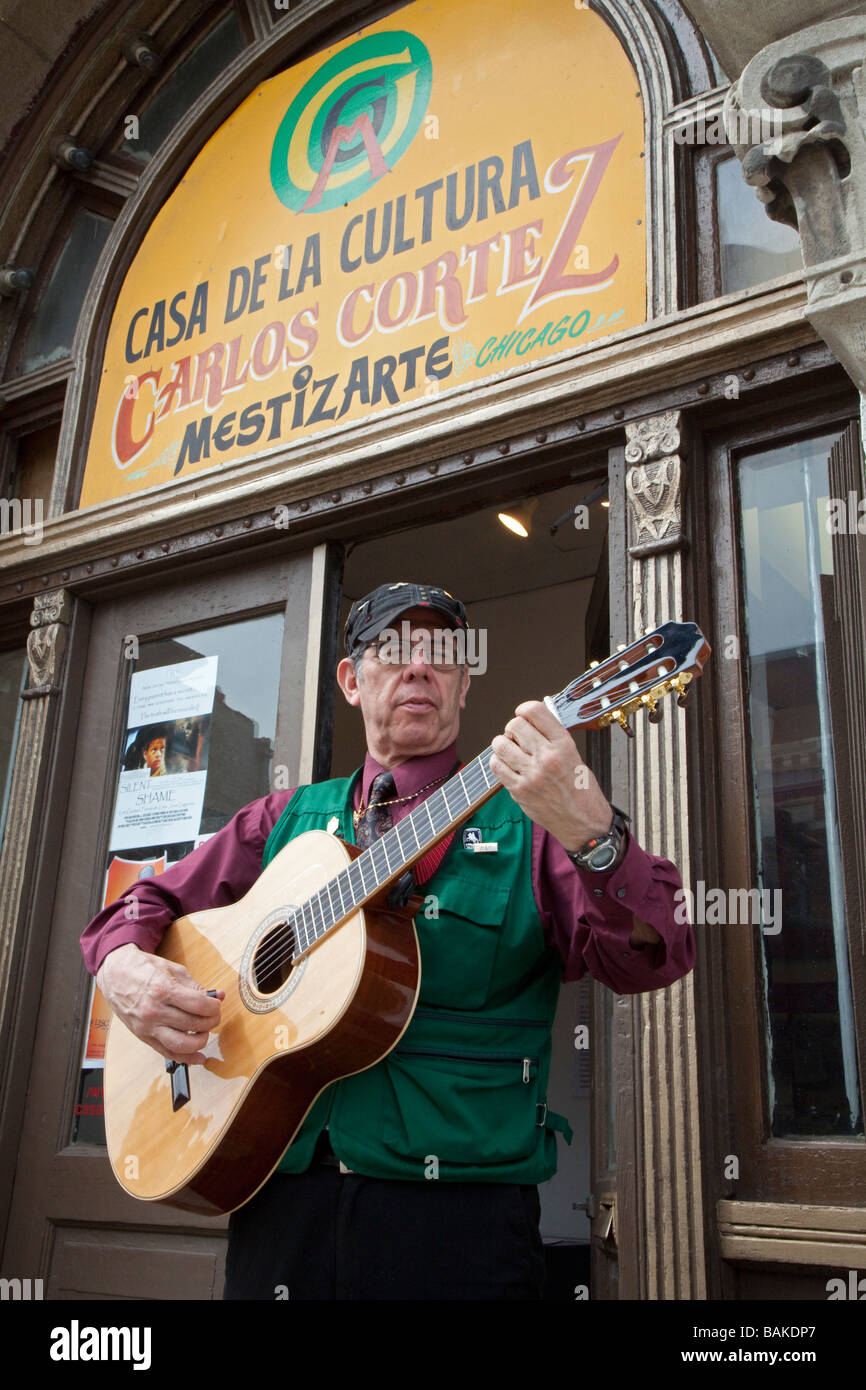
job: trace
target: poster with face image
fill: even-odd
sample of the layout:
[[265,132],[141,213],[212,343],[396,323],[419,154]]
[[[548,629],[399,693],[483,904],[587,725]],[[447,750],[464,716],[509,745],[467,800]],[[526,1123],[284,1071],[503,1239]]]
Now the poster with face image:
[[185,661],[132,674],[127,729],[123,746],[109,850],[113,851],[195,840],[199,832],[206,783],[211,719],[217,675],[217,656]]

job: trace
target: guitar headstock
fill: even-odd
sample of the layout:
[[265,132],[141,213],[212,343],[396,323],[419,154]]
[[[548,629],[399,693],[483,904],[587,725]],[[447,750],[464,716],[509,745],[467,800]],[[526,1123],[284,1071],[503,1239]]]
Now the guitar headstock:
[[676,692],[679,705],[684,703],[689,684],[701,674],[711,649],[695,623],[667,622],[601,662],[597,663],[557,695],[545,701],[565,728],[582,727],[604,728],[616,721],[631,733],[626,721],[628,715],[642,709],[646,710],[651,721],[656,723],[662,714],[658,704],[668,693]]

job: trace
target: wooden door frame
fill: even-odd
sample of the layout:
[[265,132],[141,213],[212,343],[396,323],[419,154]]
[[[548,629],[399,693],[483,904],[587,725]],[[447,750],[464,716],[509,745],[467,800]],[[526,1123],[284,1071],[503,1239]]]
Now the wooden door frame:
[[[706,1017],[700,1024],[716,1057],[714,1113],[707,1122],[708,1230],[717,1271],[716,1287],[735,1298],[739,1277],[735,1262],[788,1265],[793,1279],[806,1262],[807,1236],[777,1235],[775,1227],[809,1228],[815,1264],[830,1265],[826,1250],[818,1252],[819,1239],[832,1240],[841,1266],[859,1257],[843,1244],[854,1223],[862,1185],[863,1144],[845,1137],[773,1138],[766,1113],[765,1041],[759,961],[752,937],[728,931],[723,944],[718,931],[706,930],[707,973],[720,1008],[716,1018]],[[737,461],[742,454],[776,448],[796,439],[845,429],[856,416],[856,400],[849,390],[827,393],[821,402],[792,406],[782,426],[774,415],[760,414],[707,440],[707,522],[723,540],[719,567],[727,579],[708,596],[715,632],[736,639],[738,651],[746,649],[738,515]],[[732,738],[732,727],[749,732],[747,681],[739,660],[717,661],[712,675],[718,746],[714,756],[727,765],[717,802],[704,808],[708,857],[707,881],[727,886],[754,882],[755,829],[748,812],[752,774],[747,740]],[[738,1157],[740,1179],[724,1178],[723,1158],[728,1154]],[[725,844],[724,866],[718,846]]]

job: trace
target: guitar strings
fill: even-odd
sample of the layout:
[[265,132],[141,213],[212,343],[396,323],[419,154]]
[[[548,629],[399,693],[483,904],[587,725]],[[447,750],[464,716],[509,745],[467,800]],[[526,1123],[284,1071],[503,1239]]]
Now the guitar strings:
[[[445,796],[444,800],[447,817],[443,825],[428,839],[423,841],[418,852],[407,856],[397,833],[416,812],[429,807],[432,797],[423,803],[342,870],[286,919],[286,925],[294,942],[298,941],[297,922],[305,908],[309,908],[313,937],[302,944],[305,950],[363,906],[364,902],[380,888],[382,883],[398,871],[389,867],[388,845],[382,845],[387,840],[391,848],[398,851],[401,868],[405,869],[406,864],[421,856],[446,833],[453,821],[466,812],[466,807],[455,816],[451,813]],[[360,901],[356,901],[353,888],[350,911],[335,916],[330,888],[339,878],[345,878],[349,889],[348,873],[355,865],[359,866],[358,876],[363,895]],[[458,783],[465,782],[467,773],[471,773],[472,790],[466,785],[460,787],[471,803],[480,791],[496,785],[487,780],[482,763],[483,754],[440,789],[440,793],[447,793],[450,788],[456,791]],[[270,973],[295,956],[294,946],[287,948],[284,941],[272,946],[255,961],[257,973]],[[212,980],[211,987],[218,987],[239,973],[242,956],[236,960],[226,962],[227,969]],[[374,873],[374,888],[366,889],[361,860],[367,857]],[[374,861],[377,851],[384,860],[383,870],[377,869]],[[482,786],[475,785],[479,771],[483,779]],[[275,922],[273,930],[277,930],[281,924]],[[435,824],[430,814],[431,825]],[[342,906],[342,891],[339,895]],[[316,899],[321,900],[317,908]],[[327,892],[329,901],[324,900]],[[304,935],[309,936],[305,927]]]
[[[299,943],[305,952],[325,935],[363,908],[364,904],[381,886],[381,882],[374,888],[366,891],[359,901],[351,897],[351,905],[348,910],[338,914],[329,906],[315,906],[315,898],[325,893],[329,885],[287,917],[283,923],[276,923],[271,930],[279,932],[281,926],[288,932],[288,941],[282,932],[275,942],[262,953],[254,954],[253,965],[257,976],[272,974],[294,958]],[[240,961],[229,962],[229,967],[215,981],[217,987],[232,976],[236,978]],[[304,907],[309,908],[311,931],[304,925],[302,915]],[[349,868],[360,862],[356,858],[329,883],[335,883],[337,878],[345,876]],[[429,843],[424,843],[416,857],[420,857],[437,840],[431,839]],[[383,872],[383,882],[397,871],[388,871],[386,866]],[[449,819],[438,838],[442,838],[451,823]],[[303,929],[303,940],[298,931],[299,922]],[[394,847],[400,849],[399,842],[395,836]],[[402,860],[401,867],[410,861]]]
[[[310,922],[314,935],[301,945],[305,949],[346,918],[345,897],[351,902],[348,916],[355,911],[390,878],[419,858],[444,836],[455,820],[469,810],[465,805],[455,816],[447,802],[448,786],[456,789],[459,780],[462,793],[472,802],[481,790],[488,791],[495,785],[490,779],[483,761],[488,749],[412,812],[370,846],[367,862],[373,867],[374,887],[369,889],[364,880],[364,869],[361,861],[368,852],[351,861],[326,884],[296,909],[285,924],[300,941],[296,928],[299,923],[305,936],[310,937],[302,918],[305,908],[310,908]],[[292,949],[276,943],[256,960],[258,970],[276,968],[293,954]],[[425,809],[434,834],[422,841],[411,819]],[[445,821],[437,827],[431,807],[438,797],[444,809]],[[415,836],[415,847],[409,851],[401,839],[410,828]],[[390,865],[389,845],[398,852],[399,865],[397,870]],[[335,916],[333,884],[340,904],[340,910]],[[352,882],[352,870],[357,867],[355,878],[360,886],[361,898],[357,897],[357,884]],[[377,854],[384,859],[384,866],[376,866],[375,859]],[[473,785],[471,791],[466,785],[467,772]],[[476,786],[479,771],[483,780],[482,786]],[[340,881],[345,884],[347,891],[345,896]],[[316,913],[316,899],[322,900]],[[281,924],[275,923],[272,930],[278,930]]]
[[[468,811],[466,805],[454,816],[447,803],[447,790],[461,782],[461,790],[471,803],[481,791],[486,791],[498,785],[490,780],[482,761],[489,748],[465,768],[439,791],[442,796],[446,818],[443,824],[437,827],[429,807],[435,796],[429,798],[374,843],[295,910],[287,919],[285,924],[293,937],[299,940],[296,925],[305,908],[310,908],[311,925],[314,935],[302,946],[305,950],[362,906],[364,902],[381,888],[382,883],[419,858],[444,836],[453,822]],[[434,834],[422,842],[414,830],[416,846],[409,854],[401,843],[400,834],[414,815],[426,808]],[[261,956],[256,958],[256,973],[271,973],[293,957],[294,951],[283,943],[275,943]],[[351,905],[348,912],[344,910],[334,916],[332,885],[338,884],[336,892],[341,908],[345,909],[343,890],[337,882],[344,879]],[[374,873],[374,888],[366,888],[361,860],[366,857]],[[363,895],[359,903],[349,876],[355,865]],[[399,864],[397,870],[390,867],[389,847],[398,850]],[[382,869],[375,864],[376,853],[385,863]],[[471,788],[465,784],[467,771],[471,773]],[[323,900],[317,913],[315,905],[317,898]],[[275,923],[272,930],[278,930],[281,924]]]
[[[364,903],[381,888],[382,883],[419,858],[444,836],[452,824],[468,811],[469,806],[481,792],[495,789],[502,784],[490,779],[484,763],[493,750],[487,748],[443,786],[348,864],[293,912],[284,923],[297,941],[296,921],[309,907],[314,936],[303,945],[305,950],[363,907]],[[426,809],[435,833],[421,842],[419,847],[408,856],[400,842],[399,833],[416,814]],[[348,874],[356,867],[364,895],[359,903],[352,892],[350,910],[333,918],[333,899],[330,886],[343,877],[351,890]],[[272,973],[294,957],[294,950],[285,948],[285,943],[277,943],[268,948],[260,958],[254,956],[256,973]],[[211,982],[211,988],[217,988],[239,975],[243,952],[238,958],[226,962],[226,969]],[[454,815],[448,804],[448,793],[459,789],[468,800],[466,805]],[[447,815],[445,823],[437,829],[429,805],[440,797]],[[373,869],[374,887],[368,890],[364,883],[362,859]],[[390,868],[389,848],[397,850],[400,857],[399,868]],[[380,879],[375,860],[377,852],[384,861],[384,873]],[[324,899],[326,892],[331,901],[326,911]],[[314,905],[317,899],[322,900],[317,913]],[[275,923],[272,929],[277,930],[281,923]],[[342,893],[337,889],[342,904]]]

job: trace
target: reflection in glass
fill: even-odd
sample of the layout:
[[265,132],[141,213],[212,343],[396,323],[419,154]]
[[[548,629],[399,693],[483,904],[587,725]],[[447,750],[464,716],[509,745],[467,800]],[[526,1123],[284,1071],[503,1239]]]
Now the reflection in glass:
[[763,204],[757,198],[754,189],[745,182],[739,159],[733,156],[716,164],[718,233],[721,259],[722,294],[733,293],[801,269],[803,265],[798,233],[790,227],[770,219]]
[[123,141],[121,152],[143,162],[149,161],[186,112],[245,46],[236,15],[231,11],[168,77],[141,114],[137,139]]
[[770,1120],[773,1135],[862,1134],[835,795],[823,602],[829,600],[833,562],[831,538],[827,528],[828,456],[837,436],[827,436],[745,457],[740,464],[741,514],[749,684],[749,711],[754,780],[759,887],[773,894],[776,921],[760,935],[764,966]]
[[[195,767],[208,771],[199,835],[209,834],[223,827],[241,807],[270,790],[270,771],[275,733],[283,618],[279,613],[230,625],[208,629],[179,638],[165,638],[142,644],[136,672],[214,656],[218,658],[216,690],[212,715],[205,721],[193,721],[183,740],[173,727],[170,745],[165,750],[167,772],[187,770],[191,755],[196,757]],[[207,730],[197,726],[206,721]]]
[[37,307],[23,348],[21,371],[27,373],[69,354],[81,309],[98,261],[112,226],[111,221],[88,211],[83,211],[75,218],[68,237]]

